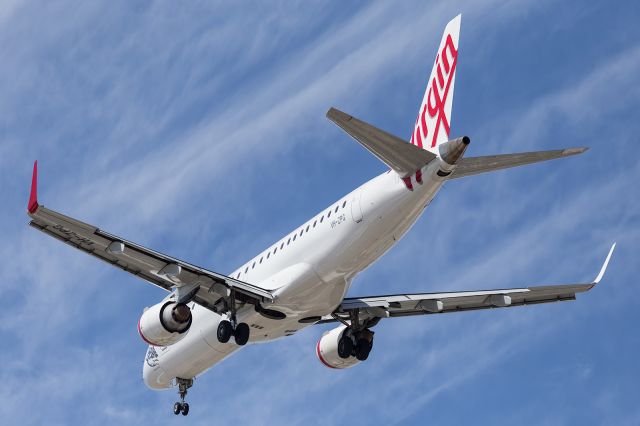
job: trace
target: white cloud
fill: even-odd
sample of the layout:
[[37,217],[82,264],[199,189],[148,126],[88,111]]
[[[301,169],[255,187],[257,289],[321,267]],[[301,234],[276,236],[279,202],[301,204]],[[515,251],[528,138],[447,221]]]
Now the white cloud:
[[[94,115],[108,117],[114,129],[103,144],[78,150],[73,144],[59,144],[74,153],[75,167],[60,174],[68,177],[42,181],[43,202],[115,231],[153,241],[162,235],[184,242],[195,240],[208,250],[230,251],[198,240],[200,218],[213,228],[229,223],[243,201],[248,216],[261,207],[255,202],[260,174],[273,173],[273,164],[296,164],[293,151],[309,138],[329,131],[321,116],[330,104],[365,107],[376,89],[418,62],[426,70],[443,23],[454,14],[450,4],[422,8],[375,3],[318,37],[268,66],[269,79],[253,77],[222,102],[224,107],[203,107],[201,120],[184,126],[174,125],[200,93],[228,93],[228,77],[209,75],[197,56],[214,50],[230,56],[220,59],[220,66],[238,60],[233,73],[266,63],[264,52],[277,52],[280,21],[258,25],[257,35],[245,30],[246,23],[257,24],[263,16],[250,14],[239,26],[226,23],[203,37],[177,29],[175,38],[157,31],[172,22],[166,10],[151,9],[143,24],[114,45],[116,50],[98,49],[96,60],[83,62],[94,41],[72,43],[66,60],[87,66],[75,75],[92,82],[107,82],[103,103],[73,106],[69,111],[91,108]],[[534,216],[523,225],[516,224],[528,210],[540,211],[538,201],[546,192],[563,190],[554,175],[523,188],[514,174],[450,184],[403,243],[359,279],[353,293],[528,284],[527,280],[592,278],[613,235],[620,241],[606,285],[565,308],[538,307],[513,311],[388,321],[377,328],[377,347],[371,363],[343,372],[326,371],[314,358],[312,347],[320,329],[309,329],[293,339],[251,347],[199,378],[190,395],[192,421],[262,423],[269,418],[295,424],[351,418],[355,410],[394,424],[434,406],[443,398],[553,334],[558,321],[576,324],[594,310],[613,311],[633,290],[609,277],[630,276],[637,272],[631,247],[638,247],[637,203],[628,192],[630,183],[640,177],[637,164],[607,174],[609,180],[581,186],[558,202],[550,200],[546,217]],[[0,273],[3,295],[20,302],[2,313],[1,337],[13,349],[3,354],[2,418],[21,410],[27,423],[68,423],[69,417],[94,423],[167,421],[172,396],[146,391],[139,378],[144,345],[135,345],[135,316],[158,292],[29,229],[11,230],[11,243],[0,247],[2,258],[11,260]],[[639,64],[637,48],[629,48],[563,91],[538,97],[507,132],[510,140],[488,139],[483,149],[535,146],[535,129],[547,129],[549,116],[559,112],[577,126],[598,118],[597,105],[614,105],[611,111],[637,106],[634,76]],[[510,20],[542,5],[463,2],[463,37],[472,38],[509,28]],[[178,68],[176,80],[185,72],[184,95],[172,88],[157,98],[157,121],[130,92],[154,67],[168,69],[181,49],[191,56],[193,69]],[[78,20],[44,32],[65,47],[65,34],[95,25],[95,14],[104,10],[87,6]],[[3,167],[14,169],[13,161],[56,149],[3,144]],[[127,59],[138,48],[143,59],[140,74],[130,80],[113,57]],[[237,231],[243,254],[263,248],[250,229]],[[226,210],[196,211],[202,204],[233,197],[242,201]],[[300,22],[286,23],[293,38],[314,22],[313,6]],[[75,125],[66,120],[52,127],[52,140],[61,141]],[[22,88],[43,75],[26,69],[15,85]],[[51,91],[51,105],[65,105],[65,92]],[[602,397],[601,411],[614,412],[613,398]],[[467,231],[486,239],[488,226],[498,231],[481,245]],[[489,136],[501,123],[495,122],[477,132]],[[40,166],[44,177],[56,174],[45,161]],[[237,42],[248,49],[246,55],[226,46]],[[38,46],[30,46],[33,63],[38,64]],[[519,200],[520,205],[500,204],[500,198]],[[422,250],[429,251],[430,262],[418,261]],[[580,159],[553,166],[573,168]],[[466,237],[469,247],[462,252],[460,240]],[[601,293],[610,291],[604,308]],[[25,226],[23,217],[9,223]],[[470,23],[467,16],[483,17]]]

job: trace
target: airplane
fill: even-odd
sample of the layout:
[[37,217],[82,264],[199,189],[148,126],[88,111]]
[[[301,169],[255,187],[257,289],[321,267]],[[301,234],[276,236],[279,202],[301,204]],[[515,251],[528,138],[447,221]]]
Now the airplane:
[[373,347],[374,333],[371,329],[383,319],[409,316],[438,314],[573,300],[577,294],[588,291],[601,281],[615,247],[613,243],[596,279],[587,283],[537,286],[502,289],[345,297],[355,276],[381,257],[410,229],[446,182],[472,175],[581,154],[588,148],[576,148],[474,157],[464,157],[470,137],[449,138],[451,111],[458,55],[461,14],[446,25],[410,140],[402,139],[334,108],[328,110],[327,117],[390,168],[328,206],[228,275],[212,271],[150,249],[40,205],[37,198],[37,160],[34,164],[28,208],[30,226],[169,292],[162,301],[144,310],[138,322],[139,335],[148,345],[143,365],[143,380],[149,388],[159,390],[177,386],[180,400],[174,404],[173,413],[187,415],[190,409],[184,399],[195,378],[247,344],[268,342],[294,334],[313,324],[335,323],[336,327],[324,333],[317,342],[315,352],[320,362],[331,369],[345,369],[367,360]]

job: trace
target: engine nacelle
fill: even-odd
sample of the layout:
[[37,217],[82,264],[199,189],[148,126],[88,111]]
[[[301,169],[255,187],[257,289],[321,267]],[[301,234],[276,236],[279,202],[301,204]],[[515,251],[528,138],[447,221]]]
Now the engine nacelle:
[[185,303],[177,303],[174,301],[165,301],[146,309],[139,320],[138,327],[139,334],[146,343],[155,346],[168,346],[176,343],[184,337],[190,328],[192,321],[192,316],[190,308]]
[[324,333],[322,337],[318,341],[316,347],[316,353],[320,361],[327,367],[337,369],[343,369],[351,367],[359,363],[360,362],[354,356],[350,356],[347,358],[341,358],[338,353],[338,343],[346,329],[345,326],[341,326]]

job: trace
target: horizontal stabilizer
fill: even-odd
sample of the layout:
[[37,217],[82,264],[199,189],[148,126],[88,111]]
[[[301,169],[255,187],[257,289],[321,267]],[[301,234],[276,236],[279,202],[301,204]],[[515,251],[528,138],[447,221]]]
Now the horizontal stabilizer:
[[525,165],[580,154],[589,149],[586,147],[580,147],[557,150],[530,152],[489,156],[461,158],[455,170],[449,177],[449,179],[454,179],[472,175]]
[[331,108],[326,115],[328,119],[332,121],[358,142],[402,177],[406,177],[411,175],[437,157],[431,152],[419,148],[402,139],[390,134],[356,118],[334,108]]

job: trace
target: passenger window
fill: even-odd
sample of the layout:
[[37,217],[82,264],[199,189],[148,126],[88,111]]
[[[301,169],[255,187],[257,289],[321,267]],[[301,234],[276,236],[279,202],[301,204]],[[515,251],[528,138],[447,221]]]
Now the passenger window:
[[256,264],[256,262],[253,262],[252,269],[254,269]]
[[247,266],[245,269],[245,275],[248,271],[249,267]]
[[342,207],[343,209],[346,205],[347,201],[345,200],[342,205]]
[[307,225],[305,232],[308,232],[310,227],[310,225]]
[[289,245],[291,240],[291,238],[289,238],[287,242],[287,245]]
[[259,263],[261,264],[263,260],[263,257],[261,257]]
[[283,249],[284,245],[284,241],[283,241],[280,247],[281,251]]
[[314,229],[317,223],[317,220],[315,220],[313,224]]
[[325,215],[321,216],[320,223],[324,222],[323,221],[324,216]]
[[335,211],[337,214],[339,207],[339,206],[336,206]]
[[304,231],[305,230],[301,229],[300,234],[300,236],[302,236]]
[[327,215],[328,219],[330,217],[332,212],[330,210]]
[[278,249],[278,247],[275,247],[273,253],[275,255]]
[[236,278],[239,278],[240,274],[240,272],[238,272]]
[[297,236],[298,235],[294,235],[293,237],[293,241],[295,241]]

